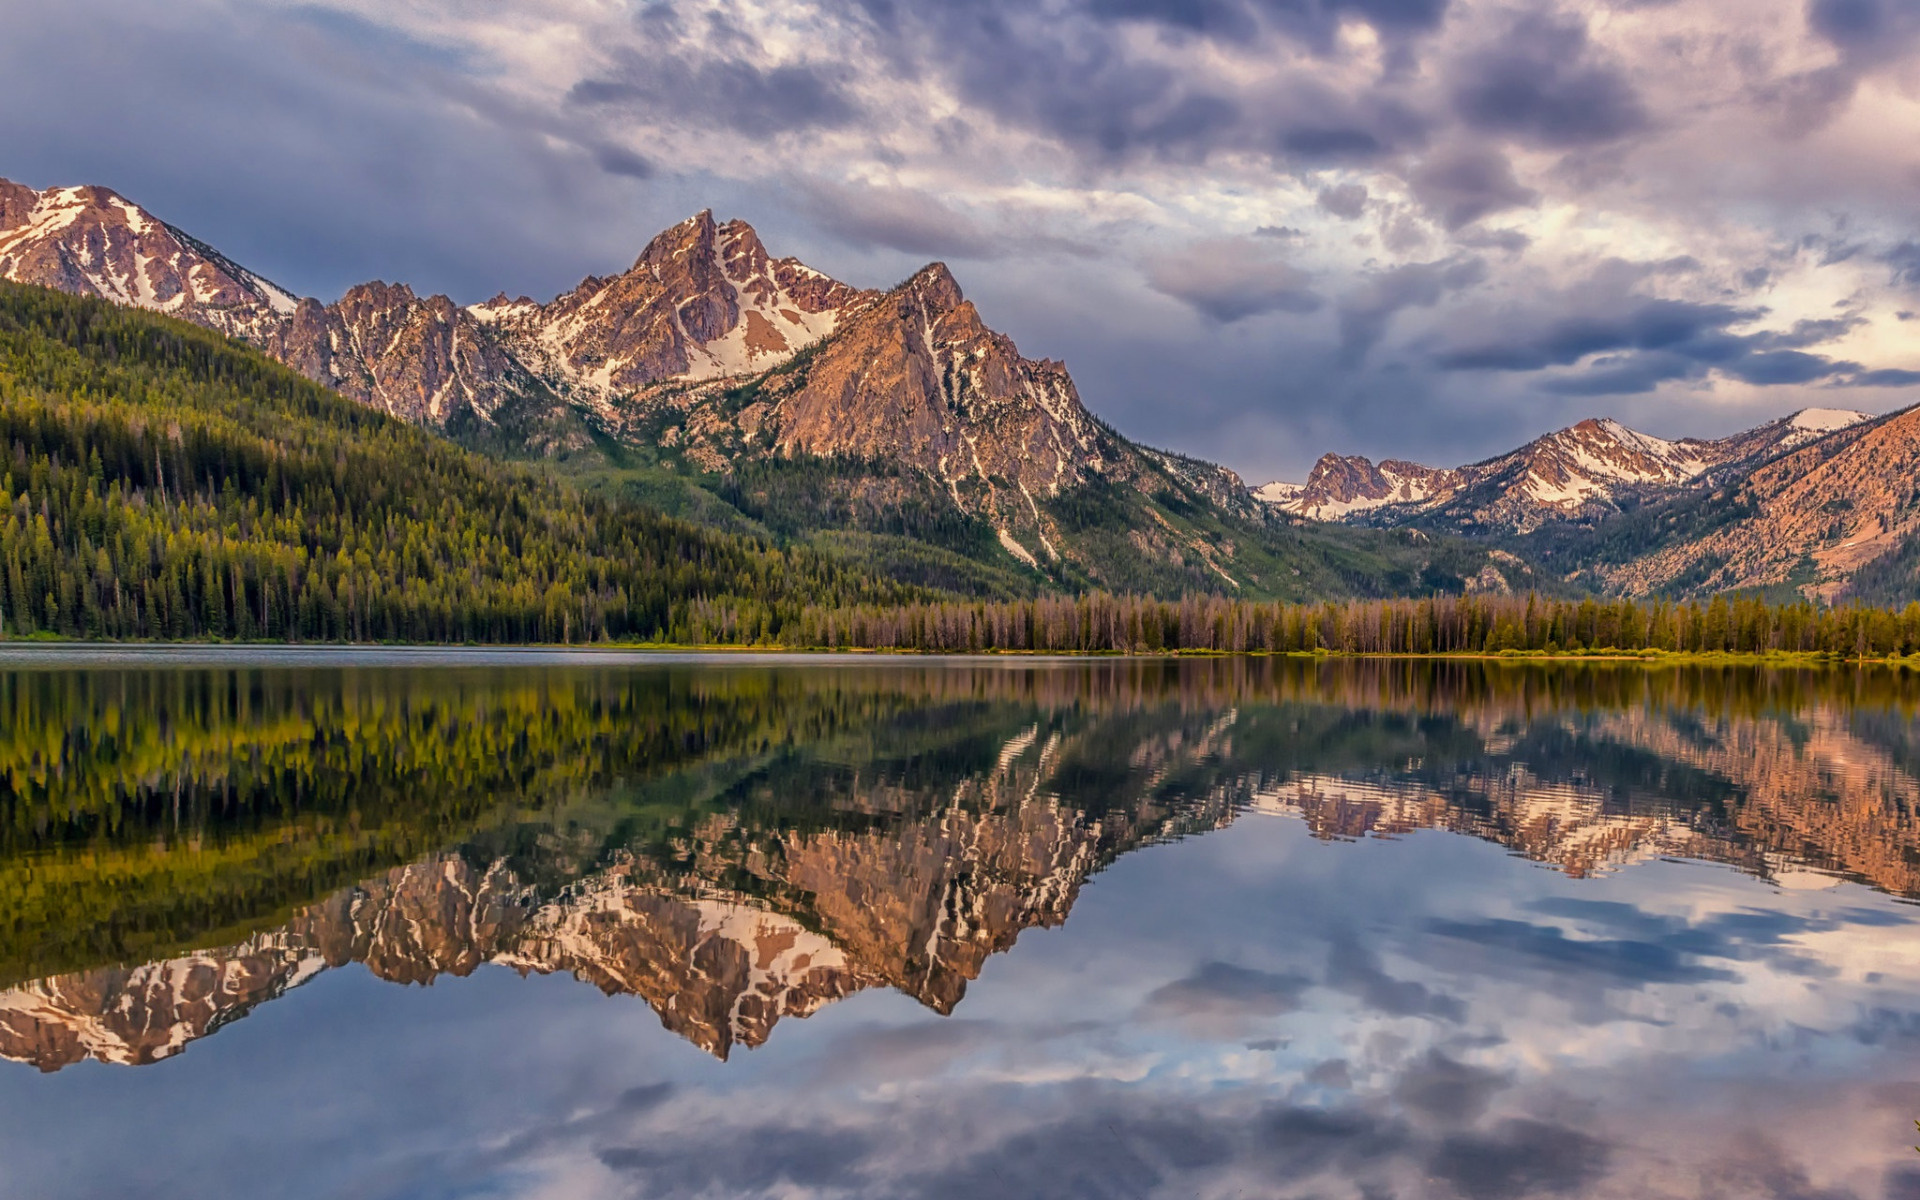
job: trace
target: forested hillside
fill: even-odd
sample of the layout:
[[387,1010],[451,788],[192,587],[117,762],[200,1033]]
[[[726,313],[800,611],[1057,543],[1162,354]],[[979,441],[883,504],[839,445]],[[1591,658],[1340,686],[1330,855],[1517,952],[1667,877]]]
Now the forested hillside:
[[10,635],[524,642],[686,637],[690,601],[732,596],[753,632],[775,631],[808,603],[897,603],[919,594],[901,585],[876,581],[803,547],[782,551],[577,491],[529,468],[496,462],[343,398],[213,332],[143,312],[33,287],[0,283],[0,629]]

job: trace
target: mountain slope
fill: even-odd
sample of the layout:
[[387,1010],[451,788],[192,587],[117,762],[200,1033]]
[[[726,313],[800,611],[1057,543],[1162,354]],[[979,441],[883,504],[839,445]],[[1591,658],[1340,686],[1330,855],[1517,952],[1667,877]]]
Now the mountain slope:
[[1909,570],[1920,528],[1920,408],[1910,408],[1880,419],[1846,427],[1769,461],[1723,487],[1652,508],[1619,525],[1596,547],[1585,550],[1585,566],[1612,588],[1629,594],[1698,593],[1734,589],[1787,589],[1832,600],[1848,595],[1853,578],[1878,562],[1852,594],[1900,604],[1920,596]]

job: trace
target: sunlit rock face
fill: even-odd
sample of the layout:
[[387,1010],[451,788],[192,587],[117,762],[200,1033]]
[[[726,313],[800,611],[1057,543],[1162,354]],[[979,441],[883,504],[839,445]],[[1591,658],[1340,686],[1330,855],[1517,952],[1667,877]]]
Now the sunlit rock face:
[[554,385],[589,399],[608,400],[666,381],[694,381],[757,374],[780,365],[829,336],[880,296],[833,280],[790,258],[772,259],[752,227],[739,220],[718,224],[709,210],[657,235],[627,272],[612,277],[593,277],[547,304],[501,296],[466,311],[499,330],[512,351]]
[[[1795,583],[1805,593],[1831,600],[1845,596],[1856,571],[1899,553],[1920,527],[1920,409],[1909,409],[1877,421],[1844,426],[1759,467],[1728,491],[1725,506],[1737,519],[1720,523],[1700,537],[1686,539],[1610,569],[1609,582],[1634,595],[1653,592],[1682,575],[1700,577],[1700,589],[1714,591]],[[1907,579],[1892,590],[1900,597],[1911,596],[1911,550],[1908,546]]]

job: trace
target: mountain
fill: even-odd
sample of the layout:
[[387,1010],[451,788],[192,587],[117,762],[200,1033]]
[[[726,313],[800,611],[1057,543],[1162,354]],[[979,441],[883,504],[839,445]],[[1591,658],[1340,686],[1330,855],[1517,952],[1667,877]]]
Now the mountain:
[[1849,425],[1790,450],[1721,485],[1647,507],[1601,528],[1599,538],[1567,543],[1539,542],[1539,549],[1561,567],[1579,567],[1608,589],[1632,595],[1663,593],[1693,594],[1735,589],[1772,590],[1831,600],[1852,598],[1899,606],[1920,596],[1920,408],[1910,408],[1885,417]]
[[1441,469],[1391,459],[1376,465],[1364,457],[1323,456],[1304,485],[1270,483],[1254,493],[1275,506],[1317,521],[1357,519],[1380,524],[1412,524],[1470,534],[1527,533],[1553,521],[1595,522],[1647,498],[1710,485],[1792,449],[1869,419],[1868,414],[1844,410],[1808,409],[1720,440],[1681,439],[1674,442],[1635,431],[1613,420],[1589,419],[1544,436],[1510,453],[1461,468]]
[[204,244],[106,188],[66,187],[39,192],[0,178],[0,278],[160,311],[231,335],[253,339],[269,337],[296,312],[298,301],[290,292],[241,267]]
[[701,213],[657,235],[624,273],[590,278],[549,302],[502,296],[470,306],[382,281],[356,286],[332,304],[296,297],[106,188],[33,189],[0,181],[0,277],[160,311],[243,340],[347,398],[497,453],[540,460],[584,485],[694,521],[809,550],[905,583],[1001,597],[1052,588],[1179,593],[1199,590],[1296,599],[1465,587],[1492,566],[1483,549],[1313,526],[1256,499],[1231,470],[1134,444],[1089,413],[1063,363],[1025,358],[1011,340],[990,328],[944,265],[934,263],[887,291],[851,287],[790,258],[773,258],[750,225]]

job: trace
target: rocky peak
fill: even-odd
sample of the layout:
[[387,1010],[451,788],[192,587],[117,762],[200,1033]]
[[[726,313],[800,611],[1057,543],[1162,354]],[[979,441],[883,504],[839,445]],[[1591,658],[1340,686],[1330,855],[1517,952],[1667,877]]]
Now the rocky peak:
[[964,304],[972,311],[958,283],[945,263],[936,261],[920,269],[897,289],[933,312],[942,314],[957,309]]
[[834,333],[844,316],[872,298],[790,259],[773,261],[751,225],[737,219],[721,225],[705,210],[654,237],[629,271],[614,277],[590,277],[546,306],[502,298],[468,310],[475,318],[498,329],[507,348],[545,382],[604,409],[653,385],[750,375],[781,365],[801,350]]
[[245,269],[105,187],[85,186],[37,190],[0,179],[0,277],[168,313],[237,336],[258,338],[294,312],[297,302],[293,295]]
[[39,199],[37,191],[0,177],[0,230],[10,230],[25,222]]
[[541,387],[501,346],[495,332],[443,294],[421,298],[407,285],[375,281],[353,286],[332,306],[304,300],[289,318],[260,340],[264,349],[315,380],[353,399],[408,421],[440,425],[467,418],[491,423],[502,407],[538,394]]
[[1384,460],[1377,465],[1364,456],[1345,456],[1329,453],[1316,462],[1304,486],[1276,482],[1264,486],[1255,494],[1284,510],[1317,520],[1330,520],[1391,505],[1418,505],[1452,493],[1460,484],[1456,473],[1401,460]]

